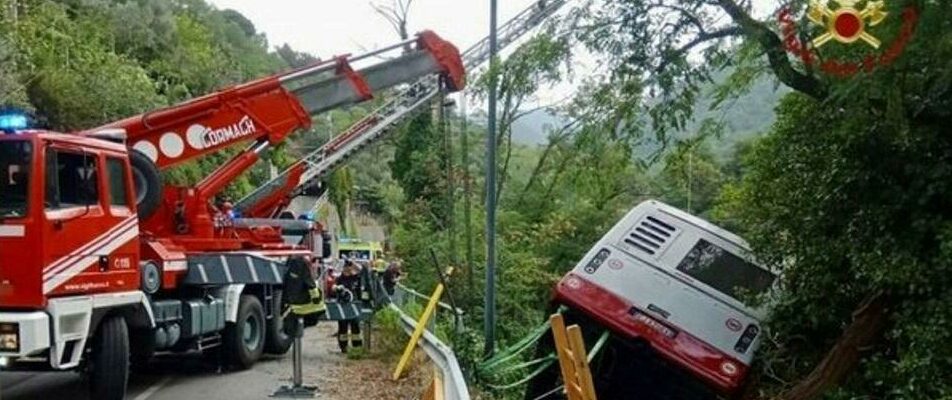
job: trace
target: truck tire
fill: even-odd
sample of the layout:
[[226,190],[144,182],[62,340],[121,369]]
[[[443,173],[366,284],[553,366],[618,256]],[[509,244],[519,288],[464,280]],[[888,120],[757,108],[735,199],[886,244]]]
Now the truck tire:
[[282,302],[283,297],[281,291],[275,291],[273,301],[274,307],[272,319],[267,324],[267,332],[265,343],[265,350],[268,354],[281,355],[285,354],[290,348],[293,342],[293,338],[284,332],[283,320],[281,313],[283,305]]
[[137,150],[130,150],[129,154],[133,177],[134,187],[136,196],[137,214],[140,219],[145,219],[152,215],[157,211],[162,199],[163,184],[161,175],[156,165],[144,154]]
[[89,374],[91,398],[99,400],[121,400],[125,398],[129,368],[130,351],[129,344],[128,329],[125,321],[122,317],[114,316],[103,321],[92,340],[92,352],[89,360],[90,364]]
[[253,366],[263,353],[266,333],[266,322],[262,303],[253,295],[242,295],[239,301],[237,318],[235,323],[228,323],[224,331],[223,346],[224,356],[229,365],[238,369],[247,369]]

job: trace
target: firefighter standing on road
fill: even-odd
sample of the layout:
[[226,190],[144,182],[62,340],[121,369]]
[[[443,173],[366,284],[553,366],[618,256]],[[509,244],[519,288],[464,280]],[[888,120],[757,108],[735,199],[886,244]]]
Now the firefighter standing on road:
[[[361,268],[357,263],[352,260],[348,260],[345,264],[341,276],[336,279],[336,284],[333,288],[339,303],[347,303],[360,301],[363,297],[364,290],[361,275]],[[348,349],[348,343],[354,347],[362,347],[362,340],[360,328],[360,320],[356,318],[348,320],[339,320],[337,336],[339,345],[342,352],[346,353]]]

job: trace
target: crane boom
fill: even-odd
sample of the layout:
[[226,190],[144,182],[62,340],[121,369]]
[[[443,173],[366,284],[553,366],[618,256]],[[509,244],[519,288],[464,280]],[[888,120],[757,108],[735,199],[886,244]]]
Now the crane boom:
[[[277,144],[295,129],[310,127],[311,117],[326,111],[371,99],[375,92],[437,73],[443,73],[457,90],[463,86],[463,71],[456,48],[427,30],[411,40],[358,56],[341,56],[300,69],[238,85],[173,106],[130,117],[89,131],[94,132],[118,128],[125,130],[130,144],[153,160],[161,170],[217,151],[240,142],[265,139],[271,144]],[[356,71],[353,65],[383,53],[403,48],[406,43],[417,43],[417,48],[396,58],[371,65]]]
[[[424,31],[413,39],[358,56],[341,56],[296,70],[232,87],[174,106],[138,115],[81,133],[90,137],[121,128],[125,132],[128,145],[151,160],[157,170],[164,170],[244,142],[253,142],[192,187],[153,184],[153,190],[136,186],[140,201],[139,214],[144,231],[153,236],[171,238],[177,243],[195,250],[207,250],[236,245],[227,243],[217,236],[215,218],[222,211],[210,206],[210,200],[256,163],[270,147],[283,141],[294,131],[310,126],[312,117],[326,111],[371,99],[375,92],[426,77],[435,82],[443,82],[453,91],[465,86],[465,71],[457,48],[430,31]],[[397,51],[414,42],[416,48],[381,62],[375,57],[384,53]],[[139,168],[136,175],[146,175]],[[355,69],[357,63],[368,64]],[[158,172],[147,174],[157,176]]]
[[[290,199],[301,194],[308,188],[314,186],[321,177],[361,149],[374,141],[425,108],[440,92],[439,81],[432,77],[423,77],[407,88],[399,92],[389,101],[352,125],[327,143],[304,157],[292,166],[239,201],[236,206],[245,217],[274,217],[289,203]],[[559,10],[568,0],[539,1],[522,11],[499,28],[497,35],[499,48],[505,48]],[[489,57],[489,37],[487,36],[465,51],[462,56],[464,67],[468,70],[486,62]]]

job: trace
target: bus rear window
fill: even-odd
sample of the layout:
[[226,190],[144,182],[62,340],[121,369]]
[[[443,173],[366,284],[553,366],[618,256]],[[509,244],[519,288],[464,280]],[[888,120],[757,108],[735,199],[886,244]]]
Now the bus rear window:
[[766,291],[772,284],[775,278],[774,274],[748,262],[737,256],[705,240],[701,239],[678,265],[677,269],[693,278],[706,284],[725,294],[737,299],[744,293],[755,294],[760,294]]

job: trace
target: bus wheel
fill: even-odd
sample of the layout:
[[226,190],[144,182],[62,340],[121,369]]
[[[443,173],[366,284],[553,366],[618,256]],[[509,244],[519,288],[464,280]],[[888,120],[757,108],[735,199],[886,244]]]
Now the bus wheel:
[[248,369],[260,358],[264,350],[266,325],[262,303],[253,295],[241,295],[239,302],[237,319],[235,323],[229,323],[226,327],[224,334],[224,355],[230,365],[239,369]]
[[102,322],[93,340],[90,362],[90,384],[91,398],[106,400],[123,400],[126,392],[130,355],[128,329],[124,318],[115,316],[107,319]]

